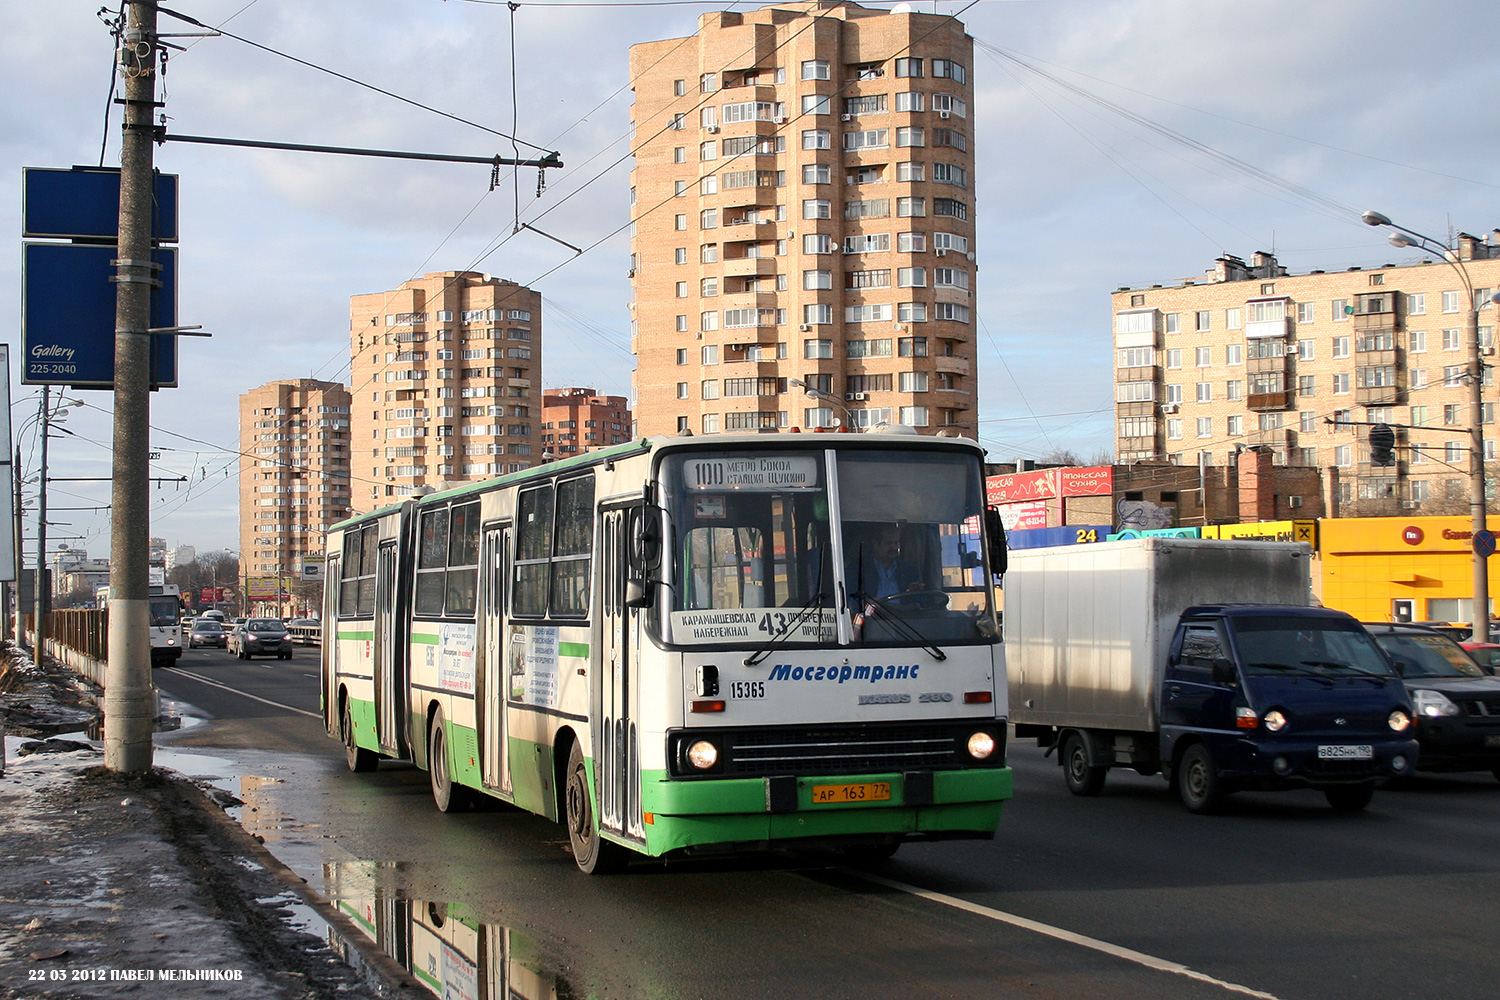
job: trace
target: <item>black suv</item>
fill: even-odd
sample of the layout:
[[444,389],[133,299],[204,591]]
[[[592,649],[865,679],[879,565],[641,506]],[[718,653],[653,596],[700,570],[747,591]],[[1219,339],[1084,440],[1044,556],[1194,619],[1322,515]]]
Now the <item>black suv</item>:
[[1500,779],[1500,677],[1488,676],[1456,641],[1437,629],[1415,624],[1365,623],[1365,627],[1389,656],[1408,689],[1414,705],[1420,753],[1416,769],[1437,772],[1489,770]]

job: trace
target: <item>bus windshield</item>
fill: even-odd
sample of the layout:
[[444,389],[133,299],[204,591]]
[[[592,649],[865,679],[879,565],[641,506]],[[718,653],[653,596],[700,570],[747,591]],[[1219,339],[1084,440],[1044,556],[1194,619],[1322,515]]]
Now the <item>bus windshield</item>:
[[177,626],[179,622],[179,599],[174,595],[163,595],[149,597],[149,612],[152,627],[164,627]]
[[825,451],[753,450],[675,455],[663,461],[662,495],[669,514],[671,563],[668,614],[671,642],[678,644],[763,642],[778,636],[787,643],[832,644],[838,640],[838,615],[848,620],[844,635],[861,644],[902,645],[925,642],[992,642],[996,631],[981,536],[983,501],[979,462],[964,453],[871,449],[840,451],[830,472]]

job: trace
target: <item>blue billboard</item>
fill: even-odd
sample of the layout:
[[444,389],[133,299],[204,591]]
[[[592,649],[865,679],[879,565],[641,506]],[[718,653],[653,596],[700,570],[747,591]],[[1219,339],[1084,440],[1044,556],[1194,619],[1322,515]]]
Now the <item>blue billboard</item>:
[[[21,383],[105,389],[113,388],[116,303],[115,266],[118,250],[114,245],[46,243],[24,243],[23,247]],[[150,326],[157,328],[176,326],[176,248],[157,248],[151,258],[162,267],[154,273],[161,284],[152,289]],[[153,335],[151,339],[151,387],[177,386],[177,337],[170,335]]]
[[[65,239],[112,243],[117,242],[120,187],[120,168],[74,166],[70,169],[23,167],[23,239]],[[154,196],[152,218],[152,239],[157,242],[177,243],[178,176],[156,172],[154,180]]]

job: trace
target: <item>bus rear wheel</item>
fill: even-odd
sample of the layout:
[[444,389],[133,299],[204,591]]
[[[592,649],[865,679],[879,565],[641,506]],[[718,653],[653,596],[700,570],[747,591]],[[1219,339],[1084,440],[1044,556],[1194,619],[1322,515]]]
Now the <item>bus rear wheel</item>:
[[450,772],[446,730],[443,714],[440,708],[433,716],[429,736],[429,769],[430,785],[435,803],[440,811],[445,813],[463,810],[471,803],[471,794],[468,788],[454,783]]
[[564,793],[565,805],[565,820],[575,861],[580,869],[587,874],[609,874],[623,869],[627,858],[624,847],[602,839],[597,827],[589,793],[588,775],[580,743],[575,741],[571,747],[566,773]]
[[357,746],[355,739],[351,710],[346,699],[341,714],[341,734],[346,752],[346,760],[350,771],[357,773],[373,771],[378,767],[379,756],[371,750]]

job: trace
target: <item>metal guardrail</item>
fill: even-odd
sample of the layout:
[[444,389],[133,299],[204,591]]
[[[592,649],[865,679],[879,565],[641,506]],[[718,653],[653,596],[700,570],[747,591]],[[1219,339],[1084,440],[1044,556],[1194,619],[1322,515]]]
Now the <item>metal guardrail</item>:
[[288,626],[288,631],[291,636],[294,645],[315,646],[321,646],[321,624],[312,626]]

